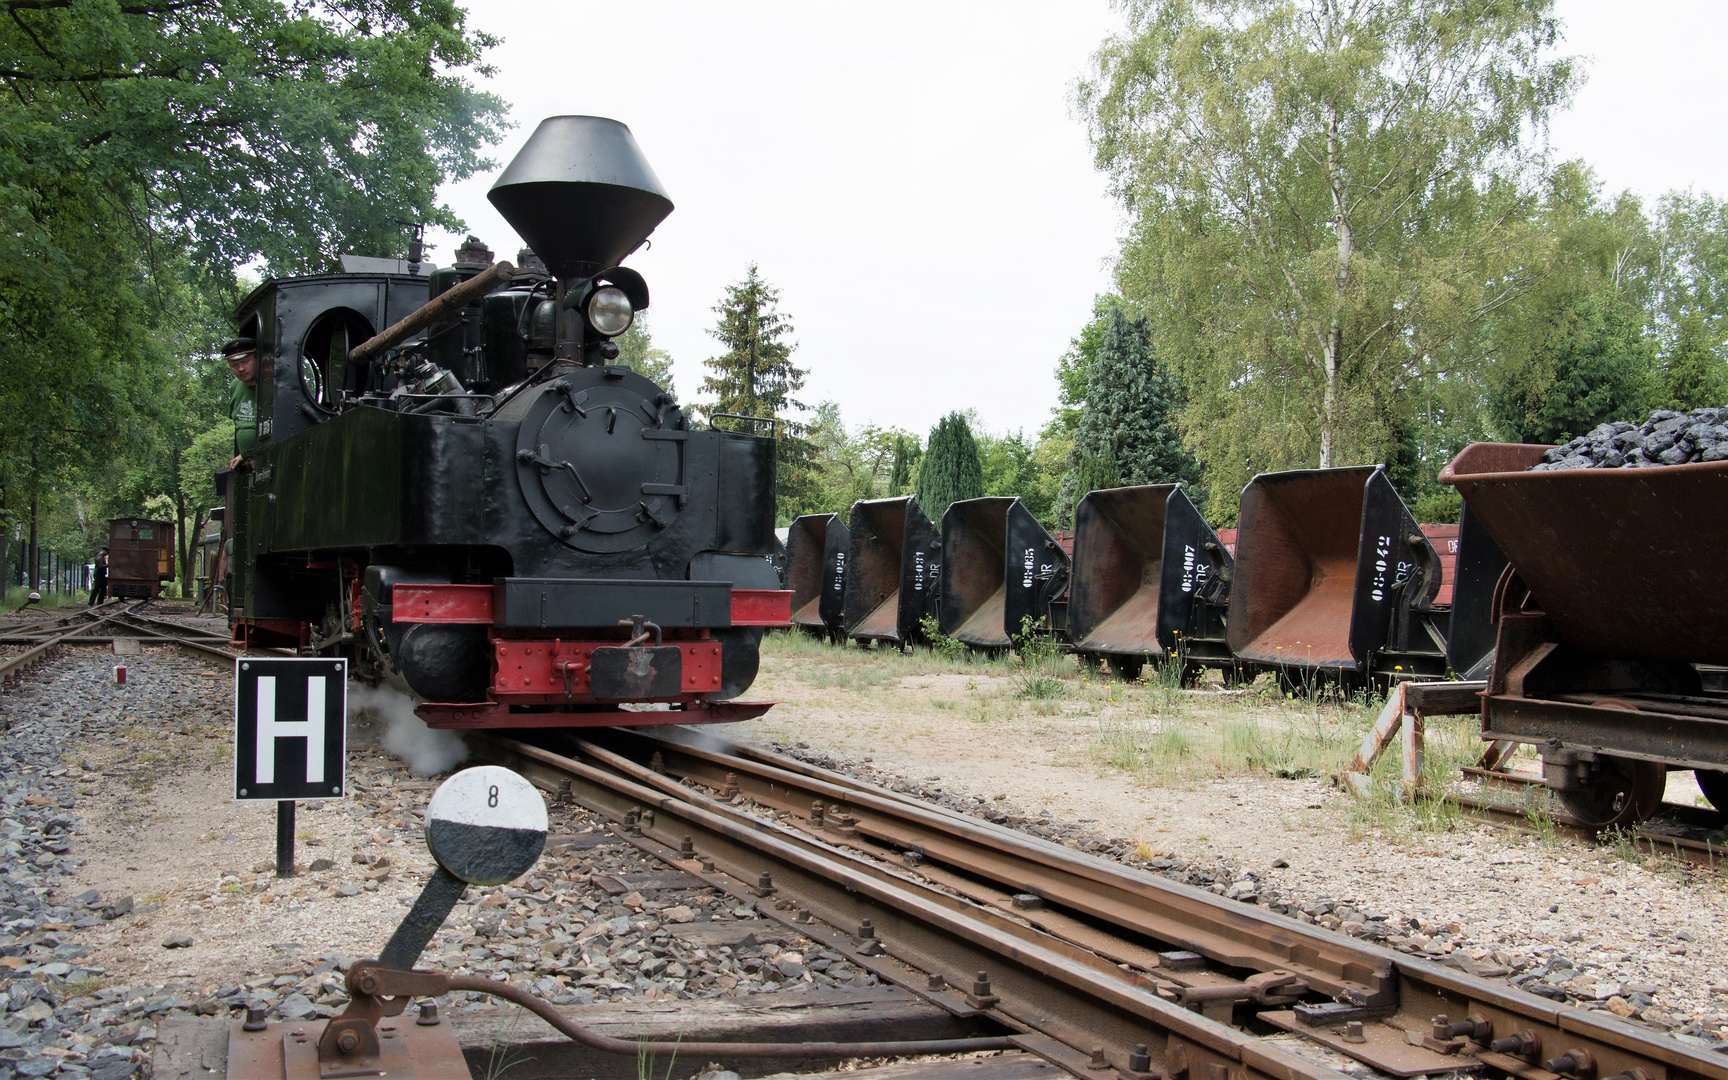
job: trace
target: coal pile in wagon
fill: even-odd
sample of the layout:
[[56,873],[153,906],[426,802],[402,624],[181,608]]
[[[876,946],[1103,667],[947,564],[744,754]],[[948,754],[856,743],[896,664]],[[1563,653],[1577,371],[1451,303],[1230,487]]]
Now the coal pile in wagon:
[[1685,413],[1669,410],[1655,410],[1644,423],[1636,425],[1625,421],[1605,423],[1566,444],[1549,450],[1532,471],[1656,466],[1728,460],[1728,408],[1701,408]]

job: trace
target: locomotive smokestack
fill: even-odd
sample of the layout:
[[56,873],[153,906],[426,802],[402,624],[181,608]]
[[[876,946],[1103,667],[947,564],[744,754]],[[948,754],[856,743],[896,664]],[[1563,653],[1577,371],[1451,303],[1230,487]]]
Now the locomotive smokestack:
[[489,191],[489,200],[559,279],[587,278],[614,266],[636,249],[674,208],[626,125],[612,119],[590,116],[557,116],[544,119]]

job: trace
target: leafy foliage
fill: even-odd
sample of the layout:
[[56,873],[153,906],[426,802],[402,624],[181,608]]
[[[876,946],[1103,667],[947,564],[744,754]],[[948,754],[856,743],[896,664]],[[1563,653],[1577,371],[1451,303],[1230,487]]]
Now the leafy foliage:
[[208,483],[186,466],[196,437],[218,421],[225,369],[213,354],[240,289],[235,268],[260,260],[277,273],[332,269],[339,251],[402,255],[408,239],[402,221],[460,224],[435,198],[437,186],[490,165],[479,152],[501,133],[502,105],[467,84],[493,40],[465,29],[463,10],[450,0],[141,0],[0,0],[0,85],[9,103],[0,113],[0,225],[10,242],[0,249],[0,514],[10,526],[34,504],[39,525],[74,506],[80,530],[63,538],[78,555],[91,551],[109,514],[139,511],[152,496],[191,511]]
[[919,450],[917,438],[902,430],[868,425],[849,430],[842,419],[839,405],[827,400],[816,407],[814,419],[806,426],[806,438],[812,449],[816,482],[814,492],[808,500],[785,508],[788,516],[805,513],[834,512],[846,517],[853,502],[893,494],[894,470],[908,459],[916,460]]
[[643,375],[663,387],[670,393],[675,393],[673,382],[673,359],[667,351],[654,346],[645,314],[639,314],[625,334],[616,339],[619,349],[618,362]]
[[1079,94],[1099,164],[1133,219],[1117,272],[1122,295],[1150,317],[1159,347],[1189,390],[1182,428],[1211,471],[1211,486],[1230,491],[1259,469],[1377,460],[1392,445],[1402,395],[1423,380],[1456,373],[1453,345],[1518,291],[1513,254],[1523,238],[1520,135],[1566,99],[1575,79],[1570,61],[1543,59],[1558,34],[1550,0],[1372,0],[1350,5],[1254,0],[1130,0],[1128,35],[1107,40]]

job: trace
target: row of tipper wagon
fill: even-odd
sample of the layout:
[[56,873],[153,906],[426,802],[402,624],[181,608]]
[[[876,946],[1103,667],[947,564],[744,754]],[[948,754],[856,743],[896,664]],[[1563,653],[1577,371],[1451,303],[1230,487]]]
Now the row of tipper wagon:
[[1231,681],[1269,670],[1296,685],[1431,678],[1476,667],[1493,645],[1487,634],[1487,608],[1506,560],[1468,517],[1461,525],[1419,525],[1380,467],[1355,467],[1266,474],[1253,479],[1242,495],[1239,529],[1214,531],[1180,485],[1141,485],[1091,491],[1077,505],[1073,530],[1052,536],[1015,497],[987,497],[953,503],[937,528],[910,497],[859,501],[844,522],[838,514],[807,515],[794,520],[787,537],[786,574],[795,625],[834,639],[910,644],[934,618],[941,633],[979,651],[1009,648],[1027,634],[1054,635],[1081,655],[1134,679],[1147,661],[1179,663],[1187,680],[1215,667]]
[[1703,793],[1721,810],[1728,801],[1728,460],[1631,468],[1533,468],[1549,447],[1482,443],[1467,447],[1439,476],[1462,494],[1463,512],[1457,525],[1419,524],[1379,466],[1262,473],[1243,489],[1235,533],[1214,531],[1177,484],[1093,490],[1077,505],[1073,532],[1054,537],[1013,497],[955,502],[936,527],[909,498],[860,501],[849,513],[802,516],[788,530],[785,574],[798,626],[836,639],[909,645],[934,618],[941,633],[982,651],[1009,648],[1028,630],[1053,633],[1081,656],[1133,678],[1147,661],[1177,664],[1185,680],[1213,667],[1234,682],[1270,671],[1288,690],[1451,681],[1481,705],[1481,736],[1501,751],[1522,742],[1542,754],[1545,781],[1577,819],[1599,825],[1631,823],[1656,811],[1670,769],[1694,769]]

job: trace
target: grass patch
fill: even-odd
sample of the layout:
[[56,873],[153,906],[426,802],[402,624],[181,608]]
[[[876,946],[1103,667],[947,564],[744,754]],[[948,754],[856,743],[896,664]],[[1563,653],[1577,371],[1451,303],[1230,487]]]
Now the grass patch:
[[[88,604],[89,594],[86,590],[70,593],[41,593],[41,599],[29,606],[27,612],[75,607]],[[8,612],[16,611],[25,605],[30,590],[20,586],[11,586],[4,589],[4,610]]]
[[1290,779],[1327,775],[1347,763],[1363,727],[1355,715],[1334,710],[1315,713],[1287,708],[1250,713],[1241,706],[1207,716],[1190,715],[1178,689],[1167,699],[1156,680],[1148,682],[1147,704],[1173,702],[1150,716],[1104,715],[1100,720],[1100,730],[1090,749],[1095,760],[1131,772],[1140,783],[1157,784],[1233,776],[1261,776]]
[[1066,684],[1056,676],[1033,670],[1017,676],[1017,685],[1014,693],[1017,698],[1038,701],[1049,701],[1064,695],[1067,690]]
[[[1472,717],[1430,717],[1425,720],[1423,761],[1419,784],[1420,796],[1408,799],[1402,790],[1402,758],[1396,744],[1378,759],[1371,774],[1377,784],[1371,792],[1357,795],[1348,805],[1347,820],[1350,838],[1358,839],[1371,834],[1398,839],[1421,833],[1450,832],[1463,828],[1468,821],[1457,798],[1463,781],[1461,769],[1479,759],[1485,744],[1479,739],[1477,721]],[[1537,814],[1546,814],[1545,801],[1530,803]],[[1533,790],[1526,795],[1547,796],[1545,791]]]

